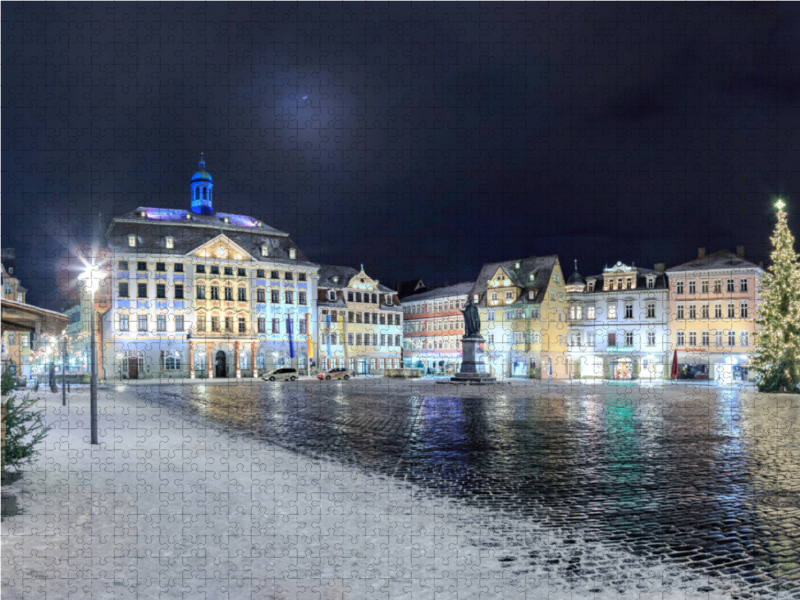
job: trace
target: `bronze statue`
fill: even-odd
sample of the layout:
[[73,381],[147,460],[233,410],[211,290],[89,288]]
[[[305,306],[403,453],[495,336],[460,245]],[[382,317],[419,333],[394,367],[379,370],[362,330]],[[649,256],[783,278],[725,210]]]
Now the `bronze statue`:
[[465,337],[478,336],[480,335],[480,321],[479,312],[476,306],[472,302],[471,296],[463,311],[461,311],[464,316],[465,328]]

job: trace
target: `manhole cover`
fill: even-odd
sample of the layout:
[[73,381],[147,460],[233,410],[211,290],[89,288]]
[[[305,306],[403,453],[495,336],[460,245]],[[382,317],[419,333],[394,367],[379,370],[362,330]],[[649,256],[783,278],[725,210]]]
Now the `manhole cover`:
[[758,496],[757,501],[758,503],[776,507],[800,507],[800,493],[796,492],[769,492]]

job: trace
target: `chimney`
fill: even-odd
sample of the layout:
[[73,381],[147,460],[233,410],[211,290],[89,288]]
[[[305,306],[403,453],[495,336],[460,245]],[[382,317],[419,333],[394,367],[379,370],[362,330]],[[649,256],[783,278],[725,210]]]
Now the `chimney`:
[[665,270],[665,263],[655,263],[654,268],[655,271],[660,272],[664,272]]
[[704,258],[706,254],[706,249],[705,247],[701,247],[699,248],[698,249],[698,258]]
[[744,250],[745,250],[744,246],[737,246],[736,253],[738,257],[744,259]]

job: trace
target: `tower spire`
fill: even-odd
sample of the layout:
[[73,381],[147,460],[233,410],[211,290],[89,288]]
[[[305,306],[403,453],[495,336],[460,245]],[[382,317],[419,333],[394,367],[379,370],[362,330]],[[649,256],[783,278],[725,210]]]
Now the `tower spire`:
[[204,154],[202,151],[198,166],[198,171],[192,176],[190,188],[191,198],[191,209],[195,214],[209,215],[213,214],[212,194],[213,182],[211,175],[205,169],[206,164],[204,158]]

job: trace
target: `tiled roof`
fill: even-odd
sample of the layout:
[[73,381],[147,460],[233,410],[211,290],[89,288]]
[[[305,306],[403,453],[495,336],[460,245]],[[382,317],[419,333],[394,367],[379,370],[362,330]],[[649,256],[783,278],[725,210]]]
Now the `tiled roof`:
[[[478,293],[482,294],[478,306],[486,307],[486,282],[494,276],[498,268],[502,268],[514,285],[525,291],[514,304],[539,304],[543,301],[552,272],[558,259],[557,254],[538,257],[531,257],[523,259],[484,264],[476,280],[470,293],[473,294]],[[534,300],[529,300],[527,291],[532,290],[537,292]],[[529,280],[530,273],[534,274],[534,281]],[[519,269],[515,268],[516,263],[520,264]]]
[[474,286],[474,282],[465,282],[431,289],[400,299],[404,303],[409,303],[424,300],[450,297],[468,295]]
[[[636,290],[606,290],[606,293],[613,291],[615,293],[629,291],[639,291],[648,289],[646,284],[647,280],[646,274],[656,274],[654,288],[648,288],[651,290],[663,290],[668,289],[668,278],[665,272],[660,272],[645,268],[640,267],[636,267],[637,273],[636,286]],[[605,274],[586,276],[586,281],[593,279],[598,281],[598,285],[593,292],[584,292],[587,293],[603,293],[603,288],[602,284]],[[616,279],[617,275],[609,275],[612,279]]]
[[734,269],[764,269],[755,264],[740,257],[736,254],[727,250],[721,250],[716,252],[674,267],[667,269],[667,273],[674,273],[699,270]]

